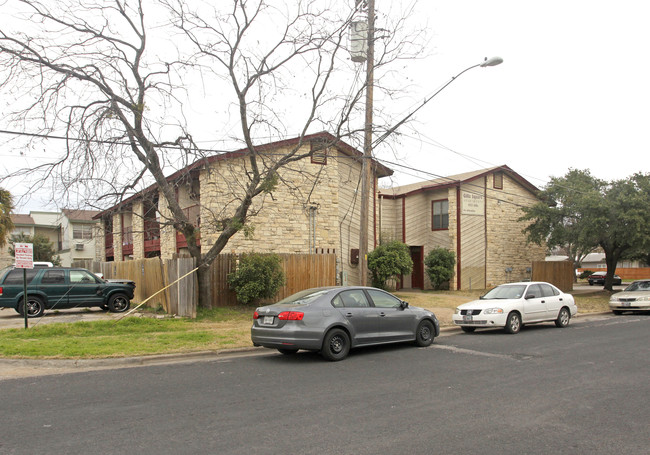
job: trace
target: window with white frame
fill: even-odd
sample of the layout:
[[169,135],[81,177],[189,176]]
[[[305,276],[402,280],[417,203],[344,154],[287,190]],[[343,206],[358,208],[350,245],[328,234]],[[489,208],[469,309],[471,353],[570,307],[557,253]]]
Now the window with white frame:
[[73,227],[73,239],[78,240],[88,239],[92,239],[92,225],[76,224]]
[[432,230],[441,230],[448,229],[449,225],[449,207],[448,200],[439,200],[435,201],[432,201]]

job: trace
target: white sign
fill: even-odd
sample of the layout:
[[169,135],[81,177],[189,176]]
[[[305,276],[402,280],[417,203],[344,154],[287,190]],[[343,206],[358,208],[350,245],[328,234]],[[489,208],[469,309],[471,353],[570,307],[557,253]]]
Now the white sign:
[[15,264],[16,268],[33,269],[33,244],[27,243],[14,243],[15,260]]
[[461,194],[461,209],[463,215],[484,215],[484,195],[480,193],[471,192],[463,191]]

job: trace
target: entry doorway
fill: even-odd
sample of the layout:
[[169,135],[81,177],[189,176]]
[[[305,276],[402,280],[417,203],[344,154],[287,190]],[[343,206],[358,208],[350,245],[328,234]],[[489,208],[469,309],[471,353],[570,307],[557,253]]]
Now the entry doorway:
[[413,270],[411,276],[411,287],[415,289],[424,289],[424,274],[423,257],[423,246],[410,246],[410,252],[411,258],[413,262]]

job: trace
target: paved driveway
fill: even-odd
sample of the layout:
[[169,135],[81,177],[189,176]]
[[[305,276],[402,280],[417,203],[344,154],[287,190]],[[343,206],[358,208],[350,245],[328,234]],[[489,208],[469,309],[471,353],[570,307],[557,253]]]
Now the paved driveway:
[[[118,319],[125,314],[118,314],[100,310],[97,308],[82,308],[76,309],[72,309],[68,309],[52,311],[46,311],[44,316],[40,318],[30,318],[28,321],[28,327],[34,327],[41,324],[47,324],[55,322],[70,322],[89,321]],[[8,308],[0,308],[0,329],[17,328],[24,328],[24,318],[19,315],[15,310]]]

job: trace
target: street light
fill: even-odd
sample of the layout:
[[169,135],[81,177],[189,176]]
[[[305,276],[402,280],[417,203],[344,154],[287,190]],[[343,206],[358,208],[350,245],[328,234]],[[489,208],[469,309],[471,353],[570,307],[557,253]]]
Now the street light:
[[432,95],[424,100],[423,103],[387,131],[373,143],[372,138],[372,126],[373,70],[374,48],[373,44],[374,36],[374,0],[369,0],[368,5],[368,48],[366,92],[366,115],[365,124],[364,155],[362,161],[361,186],[361,203],[359,245],[359,283],[363,286],[367,285],[368,222],[370,174],[370,161],[372,157],[372,149],[386,139],[419,110],[460,76],[473,68],[496,66],[503,63],[503,58],[497,57],[485,58],[483,62],[471,66],[458,73]]
[[389,129],[373,143],[373,147],[376,146],[385,140],[392,133],[409,119],[419,110],[459,77],[466,72],[474,68],[481,67],[488,67],[500,65],[503,61],[502,57],[495,56],[488,59],[487,56],[483,62],[471,66],[466,68],[453,77],[439,89],[434,93],[423,101],[421,105],[416,108],[405,117],[392,127]]

